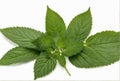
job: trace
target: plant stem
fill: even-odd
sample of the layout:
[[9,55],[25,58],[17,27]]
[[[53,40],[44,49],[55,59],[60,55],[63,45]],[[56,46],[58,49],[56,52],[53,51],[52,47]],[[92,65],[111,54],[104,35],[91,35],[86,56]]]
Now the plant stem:
[[69,76],[71,76],[71,74],[70,73],[66,67],[67,66],[64,67]]

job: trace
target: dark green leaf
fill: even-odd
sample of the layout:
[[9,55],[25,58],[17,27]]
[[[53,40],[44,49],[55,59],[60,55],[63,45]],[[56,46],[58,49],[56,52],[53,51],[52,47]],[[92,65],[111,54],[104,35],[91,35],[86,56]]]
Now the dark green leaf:
[[49,35],[53,36],[56,41],[57,39],[58,41],[59,37],[63,36],[66,29],[66,28],[65,24],[63,20],[56,12],[52,10],[48,7],[47,8],[46,21],[46,31]]
[[71,38],[73,39],[80,40],[85,40],[85,39],[88,35],[90,32],[92,24],[92,19],[90,9],[90,7],[87,11],[81,14],[80,14],[74,18],[73,19],[69,25],[67,31],[67,35],[68,39],[72,39]]
[[86,42],[86,44],[82,52],[81,52],[74,56],[70,57],[70,60],[72,64],[78,67],[87,68],[102,66],[108,65],[113,63],[119,60],[120,58],[119,59],[120,55],[120,33],[111,31],[108,31],[104,32],[98,33],[93,36],[89,37]]
[[37,59],[35,63],[34,70],[34,74],[35,78],[33,79],[36,79],[47,75],[52,72],[55,68],[56,64],[56,59],[55,59],[51,57],[49,57],[49,55],[45,53],[41,53],[39,57]]
[[9,28],[1,29],[1,32],[9,39],[15,43],[22,47],[32,48],[36,48],[36,46],[31,43],[33,41],[38,38],[41,34],[41,32],[35,30],[30,28],[20,27],[11,27]]
[[27,62],[33,60],[37,57],[38,57],[39,54],[40,53],[34,50],[29,49],[20,47],[15,47],[17,48],[14,48],[6,53],[2,58],[0,61],[0,65],[7,65],[19,63]]

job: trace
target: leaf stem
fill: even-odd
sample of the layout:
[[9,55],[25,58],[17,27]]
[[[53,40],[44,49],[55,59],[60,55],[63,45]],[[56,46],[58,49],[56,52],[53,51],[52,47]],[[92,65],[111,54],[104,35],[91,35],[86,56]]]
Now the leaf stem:
[[67,66],[64,67],[69,76],[71,76],[71,74],[70,73],[66,67]]

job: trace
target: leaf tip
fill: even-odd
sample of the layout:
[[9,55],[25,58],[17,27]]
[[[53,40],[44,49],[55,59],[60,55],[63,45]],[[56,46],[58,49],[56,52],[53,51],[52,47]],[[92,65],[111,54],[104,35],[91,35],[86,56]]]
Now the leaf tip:
[[53,10],[47,5],[47,13],[45,14],[47,14],[51,11]]
[[48,4],[47,7],[48,8],[49,8]]
[[47,4],[47,10],[51,10],[49,6]]
[[87,11],[88,12],[92,13],[91,12],[91,7],[89,7]]
[[87,9],[90,10],[92,8],[90,7]]
[[52,13],[56,11],[53,11],[47,4],[47,12],[52,12]]

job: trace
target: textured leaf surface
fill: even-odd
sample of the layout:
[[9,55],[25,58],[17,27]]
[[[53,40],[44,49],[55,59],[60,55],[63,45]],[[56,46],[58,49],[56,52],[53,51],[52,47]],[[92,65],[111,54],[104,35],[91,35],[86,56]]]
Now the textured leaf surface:
[[81,41],[71,40],[67,40],[69,41],[66,41],[63,51],[63,55],[67,56],[71,56],[75,55],[80,52],[83,48],[83,42]]
[[120,58],[120,33],[111,31],[108,31],[104,32],[98,33],[88,38],[86,42],[86,46],[84,47],[83,51],[74,56],[73,56],[69,58],[72,64],[78,67],[87,68],[102,66],[108,65],[113,63],[119,60]]
[[50,35],[54,37],[56,41],[58,38],[60,37],[58,36],[63,36],[66,29],[66,27],[63,20],[56,12],[52,10],[48,7],[47,9],[46,20],[46,32]]
[[17,48],[14,48],[6,53],[2,58],[0,61],[0,65],[7,65],[19,63],[27,62],[33,60],[37,57],[38,57],[39,53],[39,52],[29,49],[20,47],[15,47]]
[[33,41],[38,38],[41,34],[41,32],[34,30],[30,28],[20,27],[13,27],[9,28],[1,29],[1,32],[9,39],[15,43],[22,47],[32,48],[36,48],[36,46],[31,43]]
[[69,25],[67,31],[67,37],[71,39],[72,38],[78,40],[83,40],[87,37],[90,32],[92,24],[92,19],[90,9],[87,10],[87,11],[81,14],[80,14],[74,18],[73,19]]
[[41,36],[37,39],[34,41],[33,40],[33,44],[35,44],[38,48],[40,50],[49,50],[47,51],[54,49],[55,48],[55,44],[53,39],[49,36],[46,34],[41,34]]
[[37,59],[35,63],[34,70],[34,74],[35,78],[33,79],[36,79],[47,75],[52,72],[55,68],[56,64],[56,59],[55,59],[51,57],[49,57],[49,55],[45,53],[41,53],[39,57]]

